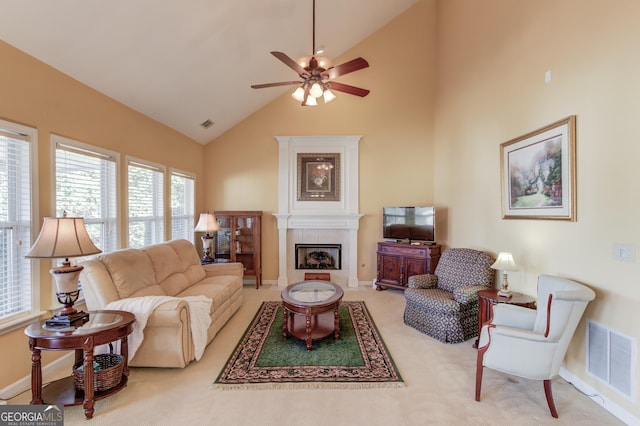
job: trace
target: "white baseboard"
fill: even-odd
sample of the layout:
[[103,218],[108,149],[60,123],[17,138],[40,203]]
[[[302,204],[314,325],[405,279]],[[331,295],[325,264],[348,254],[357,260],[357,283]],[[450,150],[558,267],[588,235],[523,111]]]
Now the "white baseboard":
[[560,368],[559,375],[592,400],[616,417],[621,421],[630,426],[640,426],[640,420],[615,403],[599,393],[589,385],[571,373],[563,367]]
[[[53,361],[42,368],[42,378],[43,384],[71,375],[75,354],[71,352]],[[31,376],[29,375],[0,390],[0,399],[1,399],[6,401],[0,401],[0,404],[4,403],[8,400],[22,393],[31,389]]]

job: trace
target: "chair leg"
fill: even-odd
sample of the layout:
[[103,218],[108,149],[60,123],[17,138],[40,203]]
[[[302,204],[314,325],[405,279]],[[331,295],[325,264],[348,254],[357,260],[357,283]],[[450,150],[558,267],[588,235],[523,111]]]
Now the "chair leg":
[[483,360],[484,354],[488,348],[488,345],[478,349],[477,355],[476,376],[475,399],[476,401],[480,401],[481,388],[483,375]]
[[550,379],[548,380],[544,380],[544,387],[546,399],[551,413],[552,417],[557,418],[558,418],[558,414],[554,403],[552,392],[552,380]]

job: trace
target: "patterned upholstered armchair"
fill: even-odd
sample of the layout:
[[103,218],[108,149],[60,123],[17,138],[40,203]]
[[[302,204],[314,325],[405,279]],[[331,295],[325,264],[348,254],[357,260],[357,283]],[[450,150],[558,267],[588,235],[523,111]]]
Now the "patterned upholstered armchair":
[[408,280],[408,287],[405,291],[406,305],[404,316],[404,323],[434,338],[446,343],[459,343],[476,336],[478,332],[478,302],[477,291],[488,288],[493,288],[495,280],[495,271],[490,268],[495,259],[485,252],[464,248],[452,248],[444,251],[433,274],[411,276]]

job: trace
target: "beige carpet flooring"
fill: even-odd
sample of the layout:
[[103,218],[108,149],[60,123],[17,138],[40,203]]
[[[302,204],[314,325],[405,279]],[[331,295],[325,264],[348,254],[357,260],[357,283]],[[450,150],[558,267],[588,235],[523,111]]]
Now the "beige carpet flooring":
[[[560,419],[553,419],[549,414],[541,383],[509,376],[485,368],[481,403],[474,400],[476,350],[471,347],[472,341],[453,345],[443,344],[403,324],[404,297],[399,290],[377,292],[369,287],[345,290],[344,300],[364,300],[376,323],[407,385],[402,388],[283,390],[214,390],[211,386],[246,328],[263,301],[279,300],[280,290],[275,286],[264,285],[260,290],[245,285],[245,303],[208,347],[202,359],[182,369],[133,368],[126,388],[111,397],[96,402],[94,419],[85,421],[82,406],[64,407],[65,425],[115,425],[119,424],[152,425],[360,425],[620,425],[620,421],[560,378],[554,379],[553,390]],[[30,400],[30,391],[12,399],[11,404],[25,404]]]

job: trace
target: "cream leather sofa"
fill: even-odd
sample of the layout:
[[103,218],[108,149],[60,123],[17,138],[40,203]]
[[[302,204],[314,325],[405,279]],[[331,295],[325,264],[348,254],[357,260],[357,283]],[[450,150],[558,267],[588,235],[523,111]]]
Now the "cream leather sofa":
[[[188,296],[205,296],[212,299],[210,314],[211,323],[207,331],[207,345],[242,304],[243,296],[243,268],[241,263],[228,263],[201,265],[196,247],[188,240],[176,240],[139,249],[125,249],[98,256],[93,260],[81,263],[84,267],[80,279],[88,311],[99,310],[118,299],[146,296],[172,296],[178,298]],[[173,299],[158,306],[149,317],[144,332],[144,338],[130,363],[131,366],[153,367],[184,367],[195,359],[188,307],[186,301]]]

